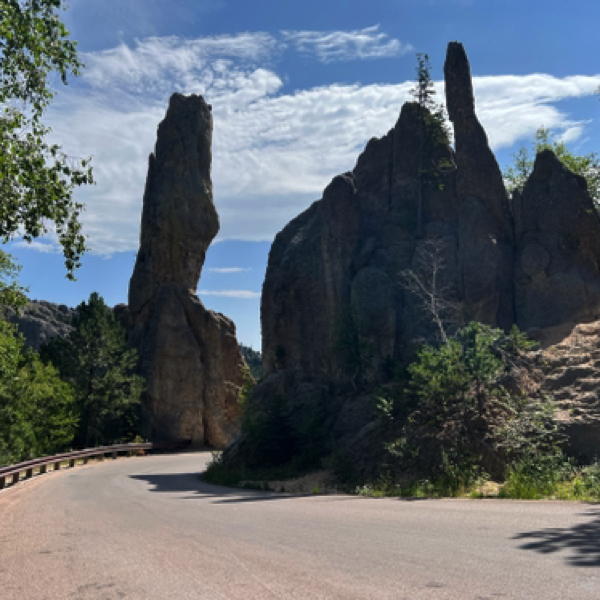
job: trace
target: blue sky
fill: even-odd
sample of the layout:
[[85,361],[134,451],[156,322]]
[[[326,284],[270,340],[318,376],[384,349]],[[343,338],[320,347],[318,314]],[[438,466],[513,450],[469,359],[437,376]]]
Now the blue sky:
[[417,52],[429,53],[440,96],[443,100],[442,71],[447,41],[463,41],[471,62],[478,112],[501,165],[544,124],[579,153],[600,151],[600,104],[594,92],[600,84],[597,44],[600,3],[589,0],[373,0],[369,2],[328,0],[293,2],[261,0],[70,0],[64,19],[87,65],[82,77],[59,91],[47,117],[55,138],[71,156],[92,156],[97,185],[76,191],[76,198],[88,206],[82,218],[90,249],[74,283],[66,280],[61,256],[52,235],[29,246],[15,241],[7,248],[23,266],[21,281],[30,288],[30,297],[76,305],[98,290],[110,305],[125,301],[139,238],[139,226],[148,155],[151,150],[171,92],[200,93],[213,105],[214,127],[213,154],[214,199],[221,221],[221,232],[209,251],[197,292],[206,306],[230,316],[237,324],[239,341],[260,348],[259,298],[271,241],[288,221],[316,200],[334,175],[352,169],[367,140],[392,128],[413,84]]

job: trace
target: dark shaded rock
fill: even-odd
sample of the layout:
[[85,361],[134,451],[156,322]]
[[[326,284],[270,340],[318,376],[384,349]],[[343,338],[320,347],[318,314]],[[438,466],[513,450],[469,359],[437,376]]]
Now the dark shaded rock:
[[457,171],[456,176],[456,191],[461,206],[459,214],[459,248],[464,275],[464,301],[471,318],[487,324],[497,324],[507,328],[514,320],[512,297],[512,241],[513,235],[507,195],[499,166],[489,146],[486,134],[475,114],[475,106],[469,62],[462,44],[455,42],[449,42],[444,69],[448,114],[454,129]]
[[194,447],[210,446],[221,447],[231,442],[238,432],[238,392],[242,383],[244,362],[237,342],[233,322],[221,314],[206,310],[195,293],[207,249],[220,227],[213,202],[210,172],[211,164],[212,119],[210,107],[202,97],[173,94],[165,118],[159,126],[155,152],[150,157],[143,205],[140,247],[130,284],[128,310],[118,308],[119,319],[129,326],[129,342],[138,349],[140,371],[147,381],[144,403],[147,432],[151,438],[160,440],[191,439]]
[[583,178],[570,172],[549,149],[537,155],[534,169],[521,195],[515,197],[514,210],[516,242],[515,297],[518,325],[524,329],[549,327],[570,321],[578,322],[591,320],[600,317],[600,221]]
[[[287,386],[286,395],[293,399],[295,380],[321,382],[332,390],[324,403],[338,416],[329,432],[343,452],[358,446],[371,457],[378,456],[380,440],[372,407],[359,410],[360,403],[376,394],[392,364],[412,360],[417,343],[435,340],[440,335],[419,294],[407,285],[407,269],[424,281],[432,278],[432,263],[423,258],[435,246],[437,289],[453,304],[454,324],[473,320],[508,330],[515,322],[524,330],[600,317],[600,223],[582,179],[567,171],[550,151],[541,154],[523,192],[509,202],[499,166],[489,146],[487,136],[476,115],[469,61],[461,44],[451,42],[444,67],[447,108],[454,128],[455,150],[438,138],[431,140],[431,119],[425,107],[409,102],[402,107],[397,123],[382,139],[370,139],[352,171],[334,178],[319,200],[277,234],[270,253],[262,297],[263,372],[272,383],[290,370],[301,374]],[[273,388],[262,382],[256,391],[257,402],[267,401]],[[596,377],[589,376],[586,385],[593,388]],[[589,399],[590,389],[576,388]],[[370,466],[361,464],[359,471],[366,473]]]

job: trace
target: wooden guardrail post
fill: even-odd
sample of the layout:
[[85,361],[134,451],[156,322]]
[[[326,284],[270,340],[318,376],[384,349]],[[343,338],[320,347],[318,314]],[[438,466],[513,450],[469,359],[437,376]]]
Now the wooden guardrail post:
[[60,461],[54,463],[54,470],[60,470],[61,466],[61,465]]
[[33,468],[30,468],[26,470],[25,478],[26,477],[28,479],[33,477]]
[[0,478],[0,490],[4,488],[5,486],[5,477],[3,476],[1,477]]
[[45,464],[41,466],[40,469],[39,473],[41,474],[45,474],[47,471],[47,465]]
[[71,468],[75,467],[75,459],[71,459],[70,458],[69,465]]
[[18,483],[20,474],[19,472],[12,474],[12,483],[13,485],[17,483]]

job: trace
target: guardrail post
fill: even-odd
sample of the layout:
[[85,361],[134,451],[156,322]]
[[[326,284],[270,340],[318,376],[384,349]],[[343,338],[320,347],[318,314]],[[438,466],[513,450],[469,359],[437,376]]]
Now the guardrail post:
[[118,457],[118,452],[113,452],[112,454],[112,458],[115,459],[119,458]]
[[75,459],[71,459],[70,458],[69,465],[71,468],[75,467]]
[[41,465],[39,473],[41,474],[45,474],[47,471],[47,465]]
[[19,479],[20,473],[18,472],[12,475],[12,483],[13,485],[19,482]]
[[86,465],[87,465],[89,461],[89,456],[88,458],[87,456],[83,458],[83,464]]
[[60,461],[54,463],[54,470],[60,470],[61,466],[61,465]]
[[1,477],[0,478],[0,489],[3,489],[5,486],[5,477],[3,476]]
[[33,477],[33,468],[30,468],[26,470],[25,478],[26,477],[28,479]]

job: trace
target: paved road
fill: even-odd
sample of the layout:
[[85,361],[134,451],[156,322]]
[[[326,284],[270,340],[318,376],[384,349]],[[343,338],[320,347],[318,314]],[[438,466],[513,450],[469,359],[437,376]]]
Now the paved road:
[[71,599],[84,600],[143,599],[391,599],[600,599],[600,506],[551,502],[369,499],[345,496],[290,496],[226,489],[202,483],[198,477],[210,456],[202,453],[123,459],[49,474],[0,492],[0,597],[4,600]]

